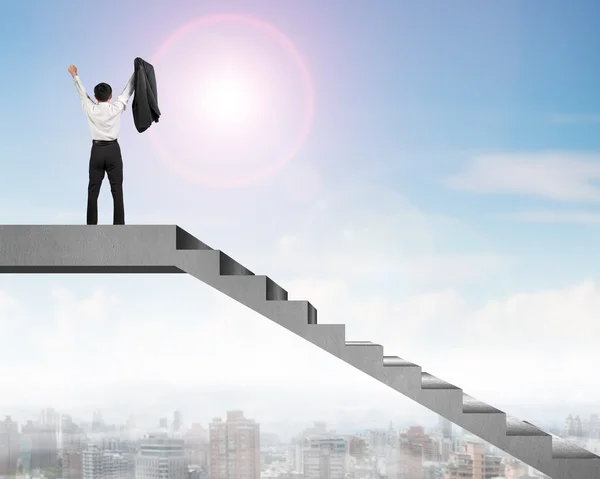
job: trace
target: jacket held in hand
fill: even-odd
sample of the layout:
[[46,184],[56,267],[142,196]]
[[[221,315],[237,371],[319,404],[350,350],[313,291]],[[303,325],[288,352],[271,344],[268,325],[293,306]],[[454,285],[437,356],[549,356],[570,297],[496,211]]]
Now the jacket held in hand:
[[143,132],[149,128],[153,122],[158,122],[161,114],[158,105],[156,79],[153,66],[138,56],[134,61],[135,85],[135,91],[132,106],[132,112],[135,125],[138,132]]

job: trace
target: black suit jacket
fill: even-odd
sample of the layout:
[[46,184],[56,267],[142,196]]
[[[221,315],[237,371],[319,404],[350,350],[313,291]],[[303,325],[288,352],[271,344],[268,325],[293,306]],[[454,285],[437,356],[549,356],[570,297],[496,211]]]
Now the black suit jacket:
[[135,125],[138,132],[143,132],[149,128],[153,122],[158,122],[161,114],[158,105],[156,79],[153,66],[142,59],[142,58],[138,57],[134,59],[135,89],[132,105],[132,112]]

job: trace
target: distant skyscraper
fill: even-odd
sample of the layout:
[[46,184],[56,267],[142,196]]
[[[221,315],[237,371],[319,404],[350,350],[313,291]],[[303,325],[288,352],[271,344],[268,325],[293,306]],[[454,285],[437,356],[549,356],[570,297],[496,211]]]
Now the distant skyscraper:
[[82,479],[130,479],[133,475],[131,472],[133,468],[128,456],[117,452],[101,450],[96,444],[89,444],[81,455],[82,459]]
[[260,479],[260,426],[253,420],[244,417],[242,411],[228,411],[226,423],[216,417],[210,425],[210,479]]
[[418,426],[414,426],[409,428],[405,435],[414,451],[420,451],[422,462],[427,461],[439,461],[439,447],[435,441],[430,436],[425,434],[423,427]]
[[574,419],[572,415],[569,415],[565,421],[563,432],[563,437],[578,437],[580,438],[584,436],[583,429],[582,420],[581,422],[580,416],[576,416]]
[[306,440],[306,445],[303,452],[304,456],[304,464],[303,471],[305,479],[344,479],[346,476],[346,465],[348,452],[348,448],[346,440],[342,438],[332,438],[328,439],[317,438]]
[[32,443],[31,438],[27,436],[20,434],[20,448],[19,459],[24,473],[31,473],[31,463]]
[[574,436],[575,428],[574,420],[571,414],[570,413],[565,421],[565,423],[563,433],[564,438],[565,437],[569,437]]
[[103,432],[104,428],[104,423],[102,415],[100,411],[96,411],[93,413],[92,424],[92,432],[96,433],[99,432]]
[[54,409],[50,408],[41,411],[39,423],[45,426],[56,426],[59,420],[59,416]]
[[376,455],[381,456],[385,455],[385,449],[388,442],[388,435],[386,431],[380,430],[370,430],[369,433],[369,440],[371,448],[374,451]]
[[198,423],[192,423],[190,428],[184,436],[186,457],[188,461],[188,466],[194,465],[204,468],[208,465],[208,440],[205,429]]
[[82,453],[82,475],[83,479],[102,479],[102,452],[97,445],[90,444]]
[[81,453],[85,448],[88,442],[87,436],[81,427],[74,423],[71,417],[63,414],[61,424],[61,444],[63,452],[68,451],[72,451]]
[[589,422],[588,433],[588,437],[594,439],[600,439],[600,420],[598,415],[594,414],[593,413],[590,417]]
[[574,420],[574,434],[572,434],[576,437],[583,437],[582,422],[580,418],[580,416],[576,416]]
[[494,479],[503,475],[504,469],[501,465],[501,458],[497,456],[486,455],[485,445],[481,443],[468,442],[457,452],[450,453],[450,460],[446,475],[446,479],[462,479],[467,477],[474,479]]
[[83,452],[79,451],[68,450],[63,452],[62,464],[63,470],[63,479],[83,479]]
[[159,419],[159,428],[163,429],[167,429],[168,427],[168,418],[164,417]]
[[400,454],[398,467],[401,479],[422,479],[423,475],[422,461],[423,451],[422,444],[413,442],[413,437],[408,435],[407,433],[400,434],[399,449]]
[[187,479],[188,474],[183,440],[151,437],[143,440],[138,454],[135,461],[135,479]]
[[359,464],[364,464],[366,457],[366,444],[363,438],[352,436],[348,439],[349,454],[355,458],[356,458]]
[[453,445],[451,438],[441,438],[438,443],[438,457],[441,462],[446,462],[449,460],[449,456],[452,451]]
[[44,424],[36,423],[32,421],[28,421],[22,428],[22,434],[31,439],[31,470],[51,468],[55,467],[57,463],[57,436],[56,432],[57,428],[56,423],[52,424]]
[[180,411],[175,411],[174,413],[173,428],[173,432],[177,432],[181,429],[182,425],[182,415]]
[[438,427],[440,432],[442,433],[443,437],[448,439],[452,437],[453,427],[452,422],[441,416],[439,416],[439,425]]
[[17,471],[17,466],[20,450],[20,436],[18,430],[18,425],[10,416],[6,416],[5,420],[0,422],[0,476],[5,476],[14,475]]
[[102,479],[132,479],[134,476],[134,466],[129,455],[123,454],[119,452],[108,451],[104,451],[102,457],[102,465],[101,469],[102,473]]

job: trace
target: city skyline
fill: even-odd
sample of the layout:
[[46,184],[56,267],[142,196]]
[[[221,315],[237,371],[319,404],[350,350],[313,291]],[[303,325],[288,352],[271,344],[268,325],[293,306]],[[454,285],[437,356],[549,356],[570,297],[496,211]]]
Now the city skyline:
[[[214,417],[209,424],[185,423],[181,410],[173,410],[171,428],[168,418],[159,418],[159,427],[153,431],[143,431],[133,417],[118,428],[104,421],[101,411],[95,411],[91,422],[78,424],[73,418],[48,407],[38,414],[37,419],[20,426],[8,416],[0,422],[0,475],[17,473],[18,478],[53,479],[195,479],[256,479],[267,478],[290,479],[341,479],[352,477],[367,479],[454,479],[468,475],[473,479],[516,478],[549,478],[465,431],[456,434],[442,417],[435,428],[425,428],[414,423],[407,428],[396,428],[391,421],[387,428],[365,428],[350,432],[335,431],[324,421],[314,421],[310,426],[296,430],[293,436],[285,439],[262,431],[261,422],[247,416],[242,409],[228,410],[224,416]],[[590,423],[576,433],[580,441],[588,437],[600,448],[600,416],[594,415]],[[571,427],[573,422],[571,415],[566,419],[565,428]]]

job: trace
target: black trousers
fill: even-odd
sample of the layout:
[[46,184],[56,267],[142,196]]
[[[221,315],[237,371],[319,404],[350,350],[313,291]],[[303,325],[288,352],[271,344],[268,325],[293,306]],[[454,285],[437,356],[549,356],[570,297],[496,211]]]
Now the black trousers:
[[107,173],[113,199],[114,206],[113,225],[125,225],[123,190],[123,165],[120,147],[117,140],[101,142],[94,140],[92,146],[89,167],[89,177],[87,211],[87,225],[97,225],[98,221],[98,199],[105,172]]

